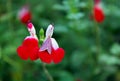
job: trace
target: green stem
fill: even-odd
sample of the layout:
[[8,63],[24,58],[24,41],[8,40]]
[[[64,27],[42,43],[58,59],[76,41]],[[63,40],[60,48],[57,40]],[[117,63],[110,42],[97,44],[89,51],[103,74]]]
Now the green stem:
[[[91,59],[93,59],[94,63],[94,66],[96,66],[96,68],[94,68],[93,69],[91,75],[93,76],[89,76],[91,77],[87,79],[90,80],[91,78],[91,81],[94,77],[95,75],[96,77],[96,71],[95,71],[97,67],[98,69],[99,66],[100,68],[99,62],[99,58],[101,50],[100,36],[100,32],[98,24],[94,18],[93,25],[94,23],[93,34],[95,34],[95,41],[96,49],[96,53],[94,57],[92,56],[91,55]],[[91,11],[92,15],[93,14],[94,0],[90,0],[89,3],[90,3],[90,7],[89,7]],[[95,56],[95,59],[92,58],[94,58]]]
[[100,53],[100,33],[99,28],[97,24],[97,22],[95,22],[95,29],[96,41],[97,51],[98,57]]
[[52,76],[51,76],[46,67],[45,63],[42,63],[42,66],[44,71],[46,75],[49,80],[50,81],[54,81]]
[[[98,63],[99,55],[101,50],[100,49],[101,45],[100,47],[100,33],[99,29],[98,24],[94,18],[94,30],[95,28],[94,32],[95,36],[96,48],[97,49],[96,52],[96,63],[97,61]],[[91,8],[90,8],[93,15],[93,12],[94,0],[90,0],[91,6]],[[97,63],[95,64],[98,65]]]

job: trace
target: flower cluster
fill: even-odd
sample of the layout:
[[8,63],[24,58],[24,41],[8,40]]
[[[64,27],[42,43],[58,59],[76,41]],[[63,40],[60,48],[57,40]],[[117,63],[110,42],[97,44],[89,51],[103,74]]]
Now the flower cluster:
[[64,57],[64,49],[60,48],[59,48],[58,44],[54,38],[52,38],[54,28],[53,25],[49,25],[46,31],[46,36],[42,42],[44,42],[40,45],[42,46],[39,46],[39,42],[36,34],[36,31],[33,24],[32,24],[30,20],[31,20],[31,14],[28,8],[29,7],[23,7],[19,12],[19,18],[21,21],[23,23],[27,25],[27,28],[30,34],[30,36],[27,36],[24,40],[22,44],[23,45],[20,45],[17,49],[18,56],[22,59],[25,60],[29,59],[34,61],[35,60],[40,59],[41,61],[49,64],[53,62],[56,64],[60,62],[61,62]]
[[104,14],[103,10],[101,6],[101,0],[94,0],[93,15],[93,16],[96,22],[100,23],[103,22],[105,17]]

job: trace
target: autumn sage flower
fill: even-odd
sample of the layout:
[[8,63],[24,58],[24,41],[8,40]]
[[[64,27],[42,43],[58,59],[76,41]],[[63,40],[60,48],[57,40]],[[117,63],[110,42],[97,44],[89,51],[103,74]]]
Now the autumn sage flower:
[[[42,43],[43,43],[40,49],[39,44],[39,43],[36,33],[34,26],[31,22],[31,14],[28,8],[28,6],[27,8],[26,6],[22,8],[19,12],[18,16],[22,23],[26,24],[27,26],[27,28],[30,34],[30,36],[27,36],[23,41],[22,45],[20,45],[17,49],[18,56],[22,59],[25,60],[29,59],[33,61],[38,59],[39,58],[40,58],[42,62],[49,63],[47,64],[54,62],[56,64],[62,61],[62,60],[64,56],[64,51],[61,47],[60,49],[55,39],[53,38],[51,38],[53,34],[54,27],[51,25],[49,25],[46,32],[46,35],[45,40],[43,37]],[[44,36],[44,33],[43,34]]]
[[103,22],[105,17],[104,14],[103,10],[101,6],[101,0],[94,0],[94,4],[95,4],[93,8],[93,16],[96,22],[100,23]]
[[22,21],[21,22],[25,24],[30,21],[32,16],[30,11],[29,10],[28,6],[23,6],[21,10],[20,10],[18,14],[18,18]]
[[37,60],[38,58],[38,52],[39,48],[38,43],[38,39],[37,39],[34,27],[32,23],[28,23],[28,29],[30,33],[30,36],[27,36],[24,40],[21,46],[20,45],[17,49],[18,57],[19,55],[21,59],[26,60],[29,58],[31,59],[29,60]]
[[44,41],[40,49],[39,48],[39,52],[38,55],[42,62],[48,63],[48,64],[52,62],[54,62],[56,64],[62,61],[62,60],[64,56],[64,50],[61,48],[59,48],[58,44],[54,38],[52,38],[54,27],[51,25],[49,25],[46,31],[46,36]]

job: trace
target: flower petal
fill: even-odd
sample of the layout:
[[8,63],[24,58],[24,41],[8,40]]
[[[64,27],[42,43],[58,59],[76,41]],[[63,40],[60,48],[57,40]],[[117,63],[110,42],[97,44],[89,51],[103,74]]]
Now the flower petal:
[[38,52],[39,48],[37,47],[35,47],[33,48],[29,50],[28,49],[29,53],[30,59],[33,61],[38,59]]
[[55,49],[53,54],[52,52],[52,58],[54,63],[56,64],[62,61],[62,60],[64,56],[64,50],[62,48],[58,48],[56,51]]
[[43,51],[47,50],[50,55],[52,51],[52,43],[50,38],[47,38],[44,42],[40,49],[40,51]]
[[27,24],[28,30],[31,36],[36,37],[36,31],[34,26],[31,22]]
[[42,62],[44,62],[50,64],[52,61],[51,55],[46,51],[42,51],[38,53],[38,55]]
[[51,38],[52,44],[52,46],[55,50],[59,48],[59,46],[57,42],[54,38]]
[[52,25],[49,25],[46,31],[46,38],[51,37],[52,37],[54,28]]
[[19,46],[17,49],[18,57],[19,55],[21,59],[25,60],[29,59],[27,58],[29,57],[25,47],[23,46]]
[[29,47],[34,47],[38,46],[38,40],[35,38],[31,36],[29,36],[25,38],[23,42],[23,45]]

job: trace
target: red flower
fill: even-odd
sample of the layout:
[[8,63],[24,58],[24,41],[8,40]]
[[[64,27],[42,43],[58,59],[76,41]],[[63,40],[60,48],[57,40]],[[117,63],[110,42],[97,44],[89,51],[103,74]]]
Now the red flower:
[[61,62],[64,57],[64,50],[61,48],[59,48],[55,50],[53,48],[51,54],[49,54],[47,50],[39,52],[38,55],[42,62],[44,62],[50,64],[52,62],[54,62],[56,64],[60,62]]
[[100,3],[99,3],[95,4],[95,5],[93,9],[93,16],[96,21],[96,22],[100,23],[104,21],[104,13],[100,5]]
[[30,21],[32,16],[27,6],[25,6],[19,11],[18,16],[22,23],[26,24],[27,23]]
[[38,38],[37,38],[35,29],[32,23],[30,22],[31,18],[31,14],[28,8],[29,7],[24,7],[20,10],[19,14],[19,18],[21,21],[22,22],[25,24],[27,24],[28,32],[29,30],[30,36],[26,38],[25,38],[21,46],[18,47],[17,50],[18,55],[21,59],[26,60],[29,58],[31,59],[29,60],[38,60],[36,59],[40,58],[42,62],[49,63],[53,62],[52,61],[57,64],[57,63],[61,62],[64,56],[64,51],[61,47],[60,49],[55,39],[50,37],[52,37],[54,27],[51,25],[50,24],[46,32],[46,37],[41,48],[39,48],[38,43]]
[[17,49],[18,57],[19,55],[21,59],[26,60],[29,58],[32,60],[37,60],[38,58],[38,49],[39,51],[38,40],[35,38],[30,36],[26,38],[25,38],[21,46],[20,45]]
[[44,42],[39,51],[38,55],[42,62],[48,63],[48,64],[52,62],[54,62],[56,64],[62,61],[62,60],[64,56],[64,51],[61,47],[60,49],[55,39],[50,37],[52,37],[54,27],[51,25],[49,25],[46,31],[46,37]]

